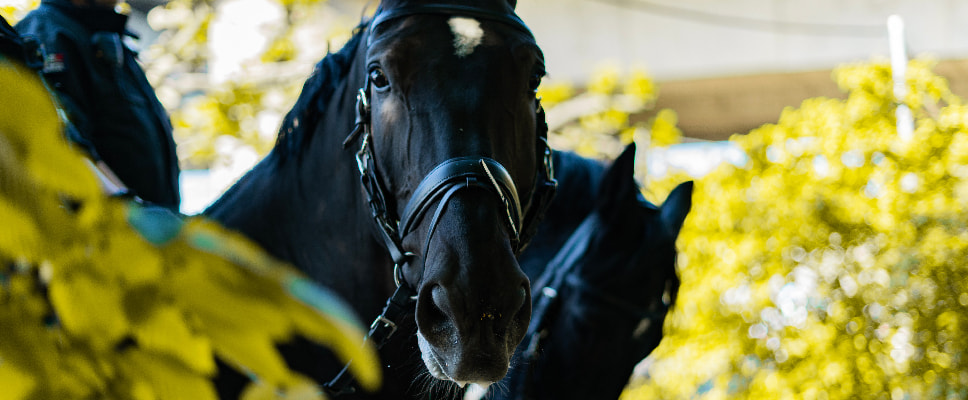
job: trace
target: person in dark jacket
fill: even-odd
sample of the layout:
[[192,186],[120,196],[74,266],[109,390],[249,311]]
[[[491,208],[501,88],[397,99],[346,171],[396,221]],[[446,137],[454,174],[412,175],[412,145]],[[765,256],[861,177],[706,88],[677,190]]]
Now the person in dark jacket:
[[0,60],[12,61],[32,69],[37,70],[42,67],[42,56],[41,49],[33,42],[25,41],[4,18],[0,15]]
[[23,37],[38,41],[44,47],[43,76],[56,93],[61,107],[80,136],[92,145],[88,151],[95,160],[103,161],[133,194],[145,201],[177,211],[180,203],[178,177],[180,172],[169,119],[136,59],[136,54],[126,43],[134,35],[125,29],[127,16],[113,11],[119,0],[42,0],[41,4],[14,27]]

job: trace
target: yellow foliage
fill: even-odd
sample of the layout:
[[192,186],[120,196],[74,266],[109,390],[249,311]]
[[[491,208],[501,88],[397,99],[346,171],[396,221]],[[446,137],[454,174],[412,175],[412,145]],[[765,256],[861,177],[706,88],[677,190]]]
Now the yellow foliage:
[[656,115],[652,121],[652,127],[650,131],[651,142],[650,146],[663,147],[680,143],[682,139],[682,132],[677,128],[678,117],[675,111],[670,109],[662,109]]
[[258,377],[262,398],[321,398],[321,392],[285,365],[274,346],[298,334],[332,348],[343,360],[352,359],[351,370],[364,388],[374,389],[381,380],[375,349],[362,346],[363,330],[344,303],[291,268],[271,258],[246,239],[201,218],[182,219],[165,211],[103,196],[86,161],[62,139],[54,103],[34,75],[0,62],[0,163],[0,213],[5,225],[0,237],[0,385],[1,399],[56,398],[215,399],[210,379],[215,372],[216,356]]
[[600,67],[593,75],[587,86],[588,91],[596,94],[609,95],[613,93],[619,86],[621,78],[621,73],[618,67],[614,65],[608,64]]
[[[549,140],[553,148],[561,150],[570,150],[587,157],[603,159],[613,159],[642,132],[651,130],[644,123],[632,123],[633,117],[651,110],[657,95],[656,83],[642,70],[634,69],[624,74],[614,65],[607,65],[598,69],[588,82],[584,93],[578,94],[571,84],[558,81],[543,82],[538,91],[538,95],[547,111],[550,124]],[[672,129],[660,124],[659,128],[664,130],[659,134],[668,137]],[[668,120],[669,112],[662,115],[663,122]]]
[[656,85],[652,78],[643,70],[633,70],[630,73],[625,84],[624,92],[627,94],[639,99],[644,102],[653,103],[658,95],[658,90]]
[[15,0],[13,1],[7,1],[0,5],[0,17],[4,18],[9,24],[13,25],[15,24],[26,15],[26,13],[40,5],[40,0]]
[[349,37],[349,33],[359,21],[358,13],[345,14],[321,0],[274,0],[284,12],[281,26],[264,32],[268,45],[261,53],[246,61],[242,70],[230,77],[215,76],[213,64],[220,61],[208,59],[219,54],[219,49],[211,49],[208,36],[211,25],[221,19],[217,16],[228,9],[222,3],[205,0],[170,0],[162,7],[154,8],[148,18],[156,30],[164,30],[144,55],[147,74],[169,111],[182,169],[213,169],[232,164],[242,148],[248,154],[263,156],[273,147],[281,120],[296,99],[315,62],[325,55],[324,46],[305,46],[308,37],[315,43],[337,46]]
[[570,83],[559,81],[550,81],[544,80],[538,89],[537,97],[541,99],[541,103],[546,109],[551,108],[563,101],[564,101],[574,96],[574,88]]
[[[260,131],[260,126],[256,123],[258,111],[268,109],[264,100],[266,89],[242,83],[231,83],[212,89],[208,95],[188,100],[184,107],[170,114],[181,161],[188,168],[208,167],[214,163],[222,156],[217,145],[218,141],[226,137],[237,138],[239,143],[253,148],[257,154],[264,155],[272,148],[275,142],[274,130],[270,135]],[[298,94],[297,88],[285,92]]]
[[915,138],[904,142],[895,134],[894,103],[889,64],[879,63],[847,65],[835,70],[835,79],[848,93],[846,100],[811,99],[784,111],[777,122],[729,139],[750,156],[746,166],[725,165],[697,181],[693,207],[678,240],[681,287],[677,303],[666,322],[666,336],[654,355],[647,379],[634,382],[622,399],[733,398],[935,398],[968,399],[968,339],[964,334],[968,313],[968,216],[964,195],[968,176],[968,114],[940,77],[930,71],[930,62],[912,61],[909,66],[907,103],[915,113]]

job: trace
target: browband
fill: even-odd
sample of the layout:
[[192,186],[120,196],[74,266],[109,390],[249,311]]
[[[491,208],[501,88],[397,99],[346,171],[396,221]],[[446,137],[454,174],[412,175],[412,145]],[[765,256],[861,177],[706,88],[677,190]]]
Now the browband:
[[456,15],[483,19],[501,22],[528,34],[528,35],[533,36],[532,32],[518,16],[512,13],[505,13],[492,11],[476,7],[460,5],[428,4],[422,5],[407,6],[388,10],[378,10],[370,23],[370,28],[374,29],[382,23],[394,19],[406,16],[421,14],[432,14],[453,16]]

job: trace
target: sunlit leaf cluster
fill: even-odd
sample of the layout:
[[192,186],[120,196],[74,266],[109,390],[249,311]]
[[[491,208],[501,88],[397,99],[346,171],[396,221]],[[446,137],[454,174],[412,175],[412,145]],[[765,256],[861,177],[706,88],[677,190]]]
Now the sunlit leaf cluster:
[[895,132],[895,101],[889,64],[881,63],[847,65],[834,70],[835,80],[848,94],[846,99],[812,98],[784,111],[777,122],[729,139],[750,156],[745,166],[725,165],[697,182],[693,206],[679,239],[679,270],[682,282],[677,303],[666,324],[666,336],[648,364],[646,377],[635,380],[623,399],[767,398],[772,399],[968,399],[968,242],[968,108],[948,90],[945,80],[932,72],[927,61],[911,61],[907,76],[908,96],[902,100],[914,111],[914,139],[901,140]]
[[658,91],[653,79],[641,70],[632,70],[624,73],[615,66],[606,65],[594,72],[580,90],[568,82],[548,80],[539,87],[538,95],[547,111],[547,118],[550,130],[549,140],[553,148],[574,151],[584,156],[605,159],[614,159],[627,144],[635,140],[648,142],[652,129],[658,128],[656,138],[661,141],[657,145],[666,145],[678,142],[682,135],[675,126],[675,113],[671,110],[661,110],[649,124],[635,120],[653,110]]
[[[163,31],[158,41],[148,49],[142,58],[146,61],[146,72],[160,99],[169,109],[183,169],[206,169],[232,163],[239,153],[257,159],[271,150],[282,118],[291,106],[314,65],[331,48],[341,44],[358,21],[359,14],[351,16],[328,9],[325,0],[251,0],[255,5],[278,11],[279,20],[266,25],[246,26],[247,20],[236,20],[233,11],[254,5],[237,1],[214,2],[195,0],[175,0],[151,11],[147,19],[154,29]],[[251,56],[241,60],[225,61],[218,55],[229,50],[223,47],[225,43],[214,40],[215,30],[225,26],[261,33],[262,40],[243,44],[254,49]],[[214,71],[221,61],[237,68],[231,75],[223,76]],[[234,40],[232,44],[238,46],[241,40]]]
[[[231,161],[224,158],[245,150],[255,153],[256,157],[267,154],[275,142],[275,133],[284,113],[280,108],[286,88],[275,89],[264,89],[235,84],[223,86],[204,95],[186,99],[184,106],[172,114],[172,123],[180,155],[190,155],[180,161],[185,169],[212,167],[215,163]],[[294,86],[292,92],[298,95]]]
[[[222,12],[218,4],[204,1],[175,0],[149,14],[149,21],[154,28],[166,30],[158,42],[146,53],[147,71],[161,99],[169,107],[183,168],[215,168],[229,163],[240,154],[253,154],[255,159],[267,153],[274,141],[279,122],[293,102],[312,67],[326,53],[304,49],[307,36],[313,41],[330,43],[330,50],[340,45],[358,20],[360,14],[346,15],[325,8],[324,1],[272,1],[284,7],[286,18],[280,29],[268,31],[269,44],[236,75],[225,81],[213,81],[209,68],[213,55],[208,41],[212,26]],[[609,64],[595,72],[580,90],[568,82],[547,80],[538,91],[544,106],[548,110],[554,148],[573,149],[586,156],[613,158],[638,134],[648,140],[649,122],[634,122],[652,110],[658,92],[654,81],[642,70],[623,71]],[[676,143],[680,134],[675,128],[675,115],[670,109],[658,115],[659,123],[668,129],[659,129],[661,145]],[[338,13],[342,18],[327,17]]]
[[40,5],[40,0],[7,0],[0,4],[0,17],[3,17],[11,26],[24,17],[28,11]]
[[555,150],[573,151],[583,156],[607,160],[614,159],[632,140],[638,144],[635,167],[637,177],[642,185],[643,193],[647,200],[660,204],[679,183],[691,179],[684,171],[670,170],[658,180],[647,168],[649,158],[654,150],[661,150],[683,141],[683,133],[677,126],[677,113],[671,109],[654,110],[654,106],[659,93],[658,84],[642,69],[632,69],[625,73],[613,65],[606,64],[591,74],[588,80],[581,87],[570,82],[551,79],[544,81],[537,92],[546,111],[549,128],[549,141]]
[[298,335],[331,347],[342,359],[353,359],[352,370],[362,385],[372,388],[381,380],[375,350],[360,345],[364,333],[345,304],[292,269],[272,259],[247,240],[201,218],[181,219],[167,212],[103,195],[89,163],[63,139],[52,98],[32,73],[0,62],[0,165],[0,339],[0,399],[215,399],[211,379],[216,371],[215,356],[256,378],[243,395],[248,399],[291,398],[323,398],[316,386],[287,367],[274,346]]

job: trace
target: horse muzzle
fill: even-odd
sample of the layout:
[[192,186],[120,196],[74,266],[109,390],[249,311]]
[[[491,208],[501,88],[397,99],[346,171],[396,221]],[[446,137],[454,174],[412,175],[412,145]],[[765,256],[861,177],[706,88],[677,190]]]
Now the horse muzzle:
[[[432,375],[437,379],[453,381],[461,386],[472,383],[485,387],[504,378],[507,373],[514,350],[523,337],[530,317],[530,300],[524,287],[517,293],[503,296],[495,295],[490,296],[464,295],[463,290],[446,290],[439,284],[419,295],[417,304],[418,343],[423,361]],[[498,301],[493,297],[502,297]]]

